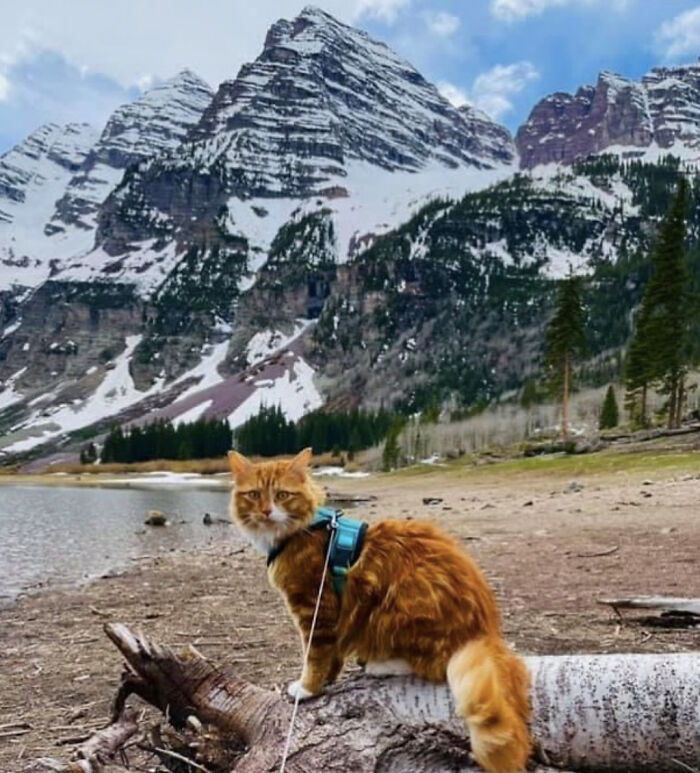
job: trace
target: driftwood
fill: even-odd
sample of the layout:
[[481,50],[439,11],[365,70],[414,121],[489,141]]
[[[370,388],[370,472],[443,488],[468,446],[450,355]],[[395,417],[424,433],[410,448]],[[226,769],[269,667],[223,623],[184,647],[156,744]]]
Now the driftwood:
[[682,612],[693,614],[700,616],[700,598],[665,597],[661,596],[642,596],[628,598],[599,600],[599,603],[610,606],[616,609],[654,609],[663,611]]
[[[697,707],[700,701],[700,654],[671,655],[618,655],[527,658],[532,678],[533,730],[538,746],[539,771],[567,770],[572,771],[653,771],[660,773],[698,768],[700,728]],[[478,771],[470,757],[466,729],[455,717],[447,686],[429,684],[413,678],[350,676],[300,708],[287,773],[349,771],[380,773],[446,773],[450,771]],[[191,647],[179,655],[118,624],[106,624],[105,631],[124,656],[129,666],[114,704],[114,721],[123,721],[126,700],[134,693],[160,710],[175,729],[214,727],[219,732],[219,743],[239,753],[227,770],[243,773],[278,771],[291,713],[290,701],[216,667]],[[73,770],[99,771],[96,767]]]
[[656,610],[660,612],[659,616],[642,618],[638,621],[651,626],[677,628],[686,628],[700,626],[700,598],[691,598],[652,596],[643,596],[639,597],[599,600],[598,603],[612,607],[619,616],[619,610],[624,609]]
[[130,709],[126,708],[108,727],[95,733],[84,743],[74,753],[72,762],[64,763],[50,759],[43,759],[31,764],[30,771],[54,771],[58,773],[99,773],[103,770],[105,765],[119,756],[125,745],[139,730],[135,713]]

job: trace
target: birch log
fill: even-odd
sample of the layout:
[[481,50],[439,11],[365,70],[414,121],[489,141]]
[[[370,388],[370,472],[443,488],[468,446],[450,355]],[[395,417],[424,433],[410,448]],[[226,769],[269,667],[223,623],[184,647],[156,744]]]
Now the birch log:
[[681,612],[690,614],[700,616],[700,598],[653,596],[641,596],[639,597],[630,597],[614,599],[601,599],[598,603],[612,607],[615,609],[637,609],[658,610],[664,612]]
[[[667,773],[700,769],[700,654],[536,657],[526,659],[532,676],[533,731],[538,746],[538,772],[556,770],[609,772],[640,771]],[[470,757],[467,730],[455,716],[449,690],[411,677],[346,677],[317,698],[301,705],[286,773],[352,771],[375,773],[446,773],[478,771]],[[108,624],[105,631],[126,658],[129,670],[115,703],[115,717],[120,716],[128,696],[134,692],[162,711],[175,727],[183,727],[192,714],[201,722],[216,726],[226,741],[244,750],[232,770],[236,773],[278,772],[292,705],[276,693],[262,689],[212,664],[191,648],[181,655],[134,634],[122,625]]]
[[700,769],[700,653],[677,654],[639,654],[553,656],[526,659],[532,678],[533,732],[549,763],[579,770],[664,772]]

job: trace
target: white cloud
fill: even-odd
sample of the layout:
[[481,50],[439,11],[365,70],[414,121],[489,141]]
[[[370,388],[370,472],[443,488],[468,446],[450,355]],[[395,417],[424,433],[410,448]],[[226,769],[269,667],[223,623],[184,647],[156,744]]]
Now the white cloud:
[[411,0],[355,0],[355,7],[351,18],[356,19],[365,17],[378,19],[390,24],[394,22],[397,16],[398,12],[406,7],[410,4]]
[[465,91],[454,84],[444,81],[437,83],[437,87],[440,94],[456,107],[461,107],[467,104],[472,104]]
[[88,122],[99,127],[118,105],[135,98],[138,94],[138,89],[125,89],[116,81],[102,74],[91,72],[89,68],[75,66],[59,53],[45,48],[33,48],[27,42],[3,58],[0,64],[0,154],[42,124],[48,122],[65,123],[71,121]]
[[589,5],[600,4],[606,9],[612,8],[618,11],[625,10],[632,0],[491,0],[491,13],[497,18],[509,22],[519,21],[534,15],[538,15],[551,8],[578,4]]
[[491,11],[494,16],[505,21],[517,21],[526,18],[527,16],[540,14],[549,7],[565,5],[570,0],[492,0],[491,5]]
[[422,15],[431,32],[440,37],[448,37],[454,34],[460,26],[460,19],[456,16],[447,12],[442,11],[440,12],[427,12]]
[[128,88],[146,73],[152,73],[155,80],[168,78],[184,68],[191,68],[215,87],[223,80],[234,78],[242,64],[256,58],[261,52],[267,29],[280,18],[293,19],[307,2],[313,2],[346,23],[360,22],[364,19],[378,19],[390,24],[413,0],[256,0],[252,3],[241,0],[208,0],[196,4],[188,0],[121,0],[117,3],[97,2],[93,0],[72,0],[68,3],[54,0],[23,0],[2,3],[2,18],[0,24],[0,60],[14,54],[19,43],[31,30],[34,46],[57,51],[78,68],[85,66],[91,73],[103,73]]
[[154,75],[150,74],[145,74],[136,79],[135,84],[139,90],[144,92],[150,89],[154,84]]
[[689,55],[697,56],[700,51],[700,6],[693,9],[686,11],[667,21],[662,24],[656,36],[656,47],[667,60]]
[[528,61],[521,61],[507,65],[497,65],[491,69],[477,76],[472,87],[471,92],[474,104],[495,119],[499,119],[513,108],[510,98],[522,91],[529,82],[539,78],[539,73],[533,64]]
[[521,61],[507,65],[498,65],[478,75],[475,79],[470,89],[466,91],[448,82],[441,82],[438,87],[441,94],[457,107],[467,104],[471,104],[487,113],[491,117],[496,120],[500,120],[504,115],[513,109],[511,98],[522,91],[528,83],[539,78],[539,73],[533,64],[528,61]]

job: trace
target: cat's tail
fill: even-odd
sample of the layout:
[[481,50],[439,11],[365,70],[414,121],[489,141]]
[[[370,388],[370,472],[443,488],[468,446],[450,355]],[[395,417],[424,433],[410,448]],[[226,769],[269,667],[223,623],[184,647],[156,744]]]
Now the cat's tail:
[[524,662],[511,652],[499,636],[485,636],[466,644],[453,655],[448,664],[447,677],[459,713],[465,721],[469,731],[473,755],[479,764],[489,773],[516,773],[525,769],[532,745],[528,724],[530,712],[529,694],[529,679]]

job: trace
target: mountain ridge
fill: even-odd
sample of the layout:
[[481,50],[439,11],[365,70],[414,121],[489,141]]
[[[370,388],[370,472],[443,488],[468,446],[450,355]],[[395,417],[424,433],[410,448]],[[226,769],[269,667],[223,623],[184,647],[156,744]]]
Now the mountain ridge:
[[547,96],[536,104],[527,120],[518,130],[515,140],[523,170],[547,163],[572,163],[578,159],[619,146],[620,151],[633,158],[637,149],[639,157],[654,146],[665,151],[679,144],[700,156],[700,61],[693,64],[654,68],[638,81],[607,71],[600,72],[596,86],[581,86],[575,94],[560,92]]
[[[335,404],[395,405],[416,411],[433,399],[471,404],[494,398],[537,370],[541,329],[557,282],[571,268],[590,277],[607,330],[595,330],[597,355],[623,345],[627,322],[612,320],[599,299],[630,314],[644,277],[636,258],[647,248],[679,169],[695,170],[694,66],[657,70],[646,86],[604,71],[595,87],[582,87],[576,95],[551,95],[532,111],[537,120],[516,137],[470,105],[455,109],[409,64],[382,43],[309,6],[294,19],[272,24],[259,57],[214,91],[188,70],[134,103],[118,109],[99,135],[91,128],[75,149],[47,162],[57,175],[46,182],[42,213],[34,218],[20,262],[0,216],[0,380],[0,445],[8,453],[36,453],[40,446],[72,448],[90,430],[98,438],[110,422],[217,415],[238,424],[263,403],[279,402],[290,417],[330,400]],[[0,214],[15,205],[29,183],[13,177],[6,153],[0,160]],[[620,275],[628,259],[635,277],[634,291],[626,301]],[[682,164],[664,161],[656,136],[683,155]],[[539,155],[515,149],[533,141],[542,149]],[[569,127],[570,142],[557,137],[559,124]],[[44,142],[36,158],[49,158],[49,142]]]

